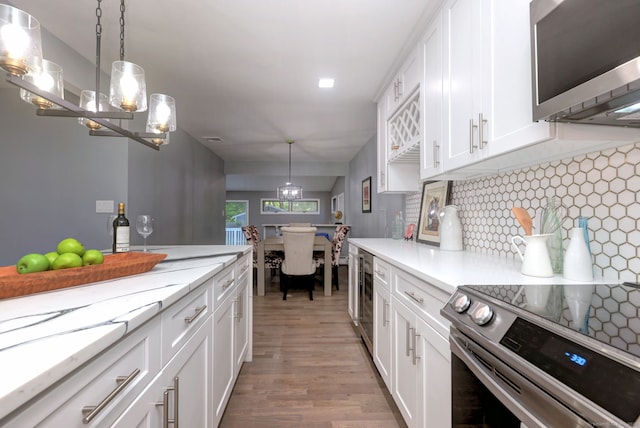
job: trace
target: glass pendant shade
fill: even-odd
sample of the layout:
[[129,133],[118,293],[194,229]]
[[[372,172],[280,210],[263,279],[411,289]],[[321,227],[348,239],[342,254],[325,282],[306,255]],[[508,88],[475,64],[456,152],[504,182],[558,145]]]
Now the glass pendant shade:
[[0,67],[12,75],[22,76],[28,73],[36,73],[40,71],[42,67],[42,53],[40,24],[36,19],[27,13],[14,7],[4,4],[0,4]]
[[129,112],[139,112],[147,110],[147,100],[145,76],[144,69],[136,64],[125,61],[114,61],[112,65],[110,87],[109,104],[117,109]]
[[[61,66],[51,61],[42,59],[42,70],[38,73],[30,73],[23,77],[23,80],[28,81],[40,89],[55,95],[60,98],[64,98],[64,92],[63,71]],[[23,101],[33,104],[42,109],[56,108],[57,106],[50,101],[43,98],[24,89],[20,89],[20,96]]]
[[146,132],[160,134],[164,133],[167,136],[163,139],[164,138],[151,138],[150,141],[154,144],[158,146],[163,145],[168,145],[170,141],[170,135],[168,131],[162,131],[155,127],[151,126],[147,122],[146,128]]
[[170,96],[162,94],[151,94],[149,104],[149,111],[147,121],[147,131],[162,133],[172,132],[176,130],[176,114],[175,99]]
[[[83,109],[92,112],[101,111],[109,111],[109,106],[107,94],[99,93],[99,99],[98,110],[96,110],[96,98],[95,91],[87,90],[81,90],[79,106]],[[101,129],[101,125],[87,118],[79,117],[78,122],[83,125],[93,130]]]
[[277,190],[277,195],[278,199],[283,200],[289,200],[289,201],[298,199],[302,199],[303,195],[303,191],[302,187],[293,184],[288,181],[285,185],[279,186]]

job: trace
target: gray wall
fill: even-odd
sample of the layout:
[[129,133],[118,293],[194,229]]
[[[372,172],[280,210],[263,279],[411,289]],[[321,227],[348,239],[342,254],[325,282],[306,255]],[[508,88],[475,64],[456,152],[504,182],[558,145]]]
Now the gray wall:
[[[0,224],[0,265],[12,265],[25,253],[52,251],[61,239],[71,236],[78,238],[89,248],[110,248],[110,238],[107,229],[108,214],[95,214],[95,200],[124,201],[127,205],[127,216],[133,224],[136,215],[145,212],[157,218],[156,231],[148,238],[149,244],[224,244],[224,206],[225,185],[222,160],[184,132],[178,131],[171,134],[171,143],[157,152],[138,143],[121,138],[89,137],[88,131],[71,118],[49,118],[36,116],[34,108],[19,99],[19,89],[11,87],[0,90],[0,195],[4,219]],[[142,243],[142,238],[132,229],[131,239],[134,245]]]
[[[352,225],[349,237],[369,238],[380,237],[390,237],[390,225],[395,212],[399,210],[404,210],[405,198],[404,194],[378,194],[375,189],[377,189],[377,149],[376,136],[374,136],[350,162],[348,182],[348,190],[345,194],[346,201],[347,217],[347,222]],[[371,213],[362,213],[361,205],[362,191],[362,181],[368,177],[372,177]]]

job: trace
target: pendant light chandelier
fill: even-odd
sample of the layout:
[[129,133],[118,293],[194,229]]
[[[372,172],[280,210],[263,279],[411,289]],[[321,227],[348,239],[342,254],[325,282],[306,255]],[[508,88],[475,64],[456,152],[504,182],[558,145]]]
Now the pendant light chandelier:
[[21,88],[20,95],[23,100],[38,107],[37,116],[77,117],[80,124],[89,128],[89,134],[93,136],[126,137],[158,150],[160,145],[168,145],[169,133],[176,130],[176,114],[175,101],[172,97],[162,94],[151,94],[149,101],[149,111],[145,132],[133,132],[120,126],[121,120],[132,120],[134,112],[142,112],[147,110],[146,82],[143,68],[124,59],[125,1],[121,0],[120,7],[120,59],[112,64],[109,96],[100,92],[100,55],[102,30],[101,19],[102,13],[101,0],[97,0],[96,17],[96,65],[95,90],[81,90],[79,107],[64,99],[62,69],[59,65],[43,59],[39,22],[26,12],[5,4],[0,4],[0,67],[7,72],[6,81]]
[[295,200],[302,199],[303,195],[303,190],[301,186],[296,185],[292,184],[291,177],[291,147],[295,141],[289,139],[287,142],[289,145],[289,170],[288,181],[284,185],[277,187],[277,198],[284,201],[291,201]]

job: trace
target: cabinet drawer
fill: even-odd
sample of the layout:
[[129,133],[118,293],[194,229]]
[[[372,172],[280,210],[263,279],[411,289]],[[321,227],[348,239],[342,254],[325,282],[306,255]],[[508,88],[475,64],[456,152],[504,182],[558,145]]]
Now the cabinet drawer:
[[214,277],[213,282],[213,287],[214,311],[222,302],[233,290],[236,282],[234,265],[226,268]]
[[444,337],[448,337],[449,333],[449,322],[440,315],[440,311],[449,297],[447,293],[402,271],[396,270],[394,276],[394,281],[393,292],[399,300],[403,302],[416,313],[419,317],[423,319]]
[[235,265],[236,265],[236,273],[239,280],[240,280],[250,272],[252,267],[252,258],[251,254],[243,256],[239,258]]
[[378,284],[382,285],[388,289],[390,285],[391,277],[391,265],[376,257],[374,259],[373,272],[374,270],[374,280]]
[[[80,428],[109,426],[160,371],[160,323],[152,321],[134,332],[114,347],[66,379],[58,386],[48,392],[44,398],[34,400],[32,404],[12,419],[0,423],[4,427],[19,428],[28,427],[55,428]],[[86,407],[96,407],[93,415],[82,413]]]
[[212,313],[211,280],[210,280],[169,307],[162,315],[162,361],[165,365],[184,344],[189,338],[210,315]]

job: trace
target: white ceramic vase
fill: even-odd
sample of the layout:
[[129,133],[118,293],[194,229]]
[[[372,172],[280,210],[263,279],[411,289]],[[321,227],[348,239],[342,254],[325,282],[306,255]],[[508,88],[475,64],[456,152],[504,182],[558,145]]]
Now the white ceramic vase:
[[[546,242],[550,234],[544,234],[542,235],[529,235],[525,237],[515,236],[511,238],[512,243],[522,261],[521,273],[528,276],[539,277],[553,277],[553,271],[549,254]],[[527,244],[524,254],[519,249],[519,243]]]
[[564,278],[576,281],[590,282],[593,281],[593,268],[591,256],[584,237],[584,232],[582,228],[573,228],[571,232],[571,238],[564,257],[563,268],[563,274]]
[[462,227],[457,212],[457,206],[453,205],[448,205],[443,207],[443,212],[440,229],[440,249],[447,251],[463,251],[462,234]]

